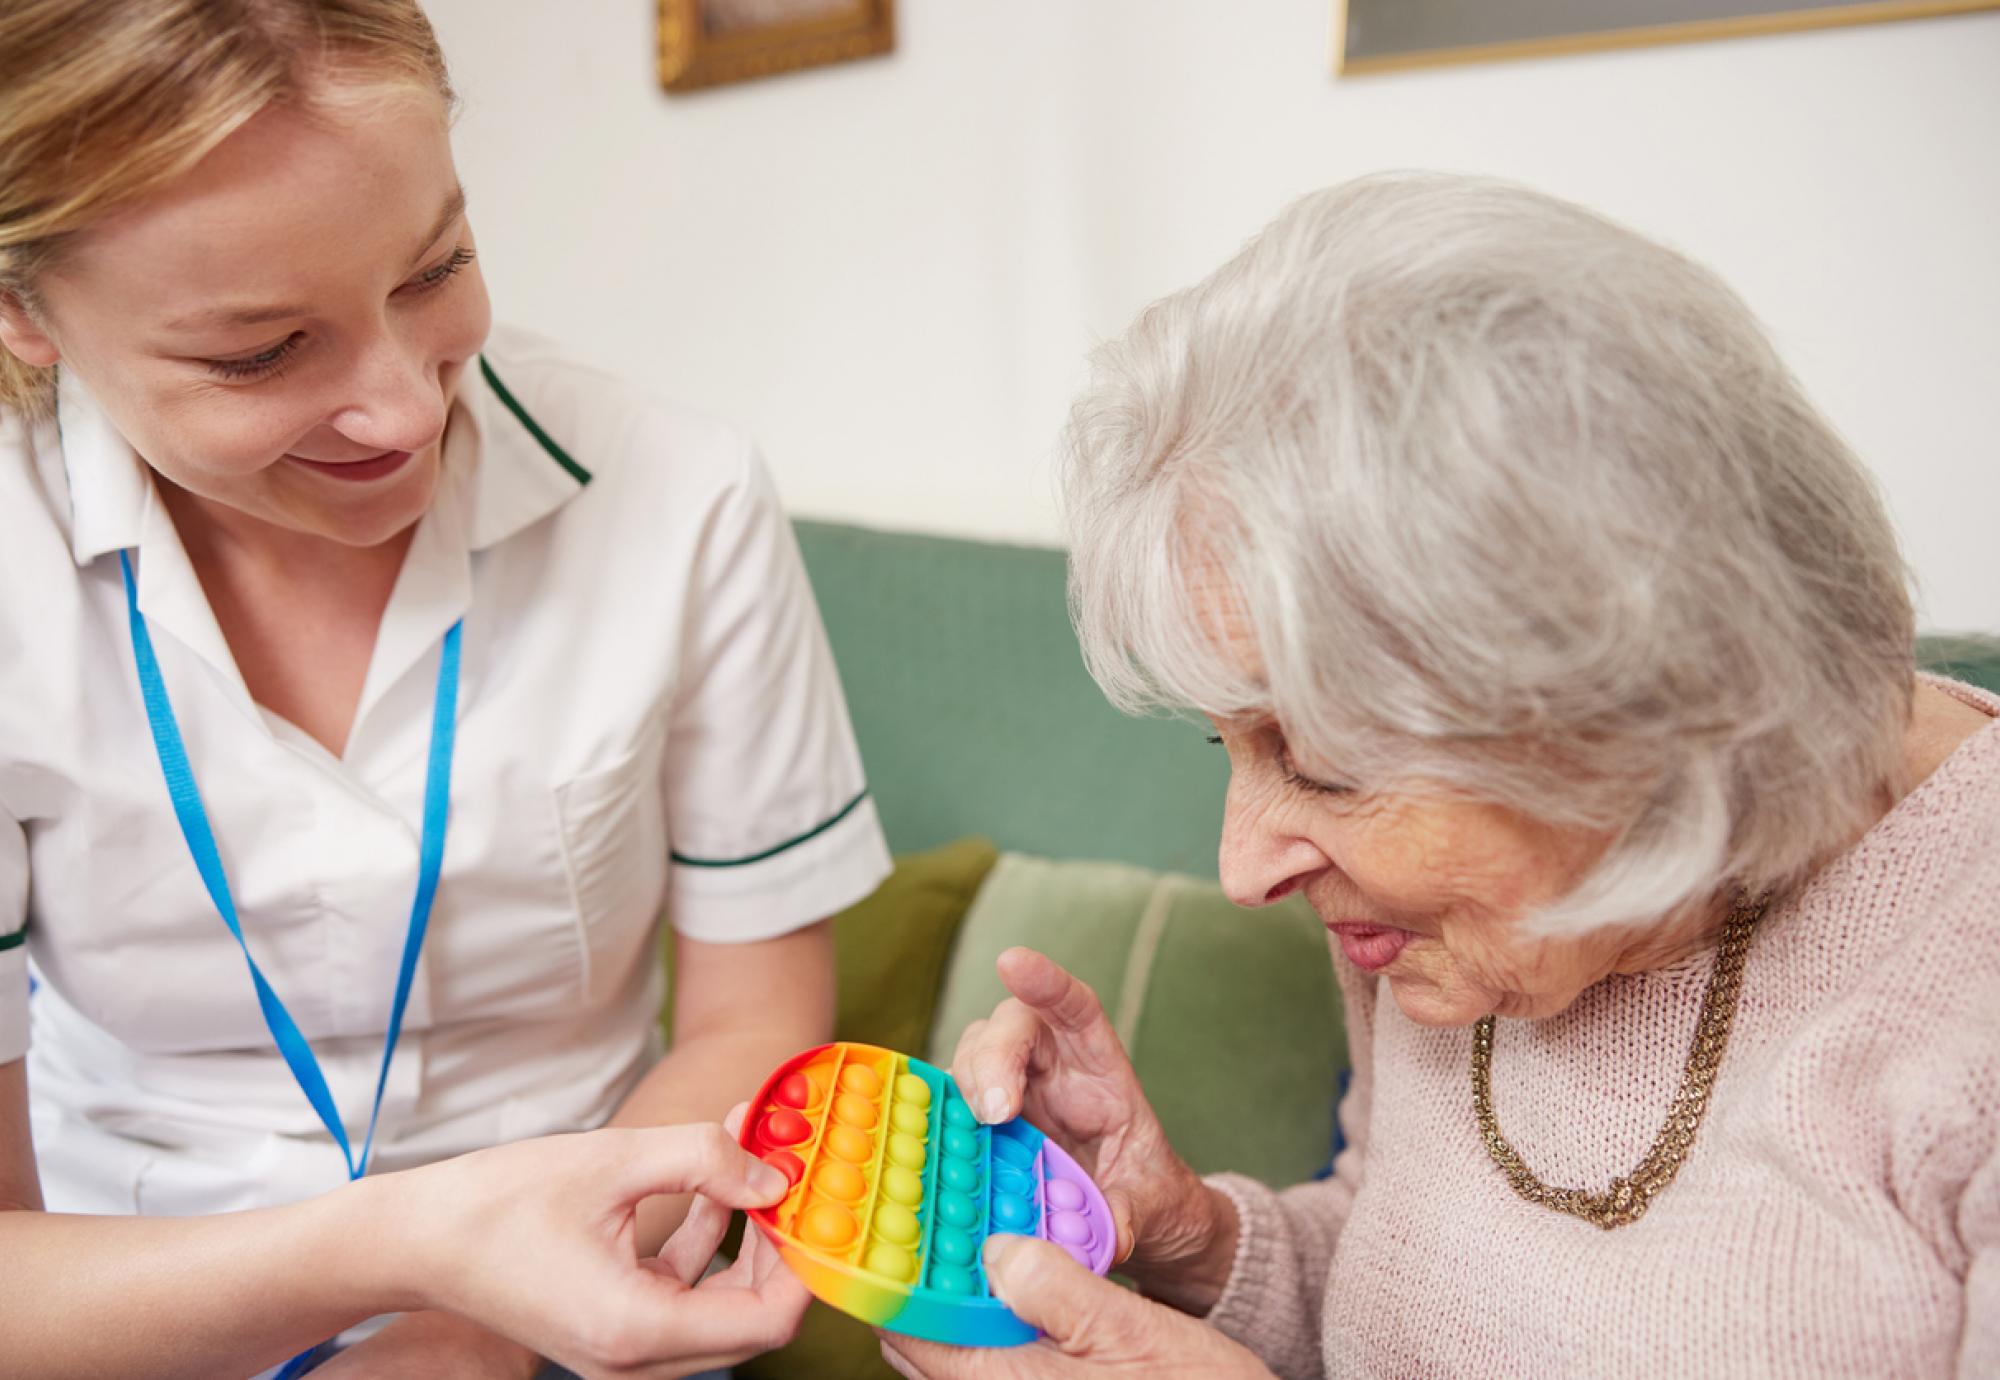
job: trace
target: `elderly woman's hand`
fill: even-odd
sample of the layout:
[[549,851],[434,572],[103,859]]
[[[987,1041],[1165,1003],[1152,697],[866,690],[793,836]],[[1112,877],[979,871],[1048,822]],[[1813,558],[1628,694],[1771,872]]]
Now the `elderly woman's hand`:
[[1235,1244],[1235,1212],[1226,1199],[1208,1189],[1171,1147],[1119,1040],[1093,991],[1051,959],[1030,949],[1012,948],[999,956],[999,977],[1014,995],[962,1034],[951,1069],[961,1091],[980,1119],[993,1124],[1021,1113],[1076,1157],[1104,1193],[1118,1232],[1116,1258],[1146,1291],[1193,1312],[1207,1308],[1226,1279]]
[[989,1240],[984,1264],[996,1294],[1018,1315],[1045,1332],[1041,1340],[1016,1348],[960,1348],[883,1333],[883,1359],[910,1380],[985,1380],[989,1377],[1028,1377],[1032,1380],[1109,1380],[1123,1376],[1152,1380],[1198,1377],[1202,1380],[1247,1380],[1272,1374],[1252,1353],[1205,1324],[1091,1274],[1055,1245],[1025,1237],[999,1235]]

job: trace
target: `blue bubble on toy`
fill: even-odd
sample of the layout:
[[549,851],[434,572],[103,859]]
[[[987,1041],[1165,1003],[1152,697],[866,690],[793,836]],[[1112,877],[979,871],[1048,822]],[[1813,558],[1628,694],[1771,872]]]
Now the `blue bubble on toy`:
[[961,1129],[949,1129],[944,1133],[943,1142],[946,1153],[954,1158],[970,1161],[978,1159],[978,1140],[972,1132]]
[[954,1129],[971,1130],[976,1124],[976,1120],[967,1104],[962,1100],[955,1098],[947,1103],[944,1116],[947,1127]]
[[1035,1223],[1035,1213],[1031,1204],[1023,1198],[1010,1194],[1000,1194],[993,1201],[993,1215],[998,1225],[1002,1230],[1019,1233],[1029,1231]]
[[1035,1150],[1012,1136],[1004,1134],[995,1134],[992,1138],[992,1151],[995,1158],[1025,1170],[1034,1162]]

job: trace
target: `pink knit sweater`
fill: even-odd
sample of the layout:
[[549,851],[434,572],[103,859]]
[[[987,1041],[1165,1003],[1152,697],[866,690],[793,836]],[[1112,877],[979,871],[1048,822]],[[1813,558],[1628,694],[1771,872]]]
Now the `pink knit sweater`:
[[[1518,1199],[1488,1158],[1474,1126],[1470,1030],[1417,1027],[1371,977],[1339,961],[1355,1072],[1341,1116],[1348,1142],[1331,1179],[1277,1193],[1235,1175],[1210,1180],[1235,1202],[1243,1229],[1232,1275],[1209,1320],[1286,1376],[2000,1377],[2000,723],[1970,739],[1852,848],[1758,926],[1712,1104],[1685,1167],[1639,1222],[1609,1232]],[[1636,1165],[1655,1137],[1678,1083],[1713,959],[1706,953],[1667,969],[1602,981],[1555,1019],[1498,1024],[1491,1091],[1502,1130],[1544,1183],[1597,1188]],[[2000,699],[1941,681],[1957,697],[2000,716]]]

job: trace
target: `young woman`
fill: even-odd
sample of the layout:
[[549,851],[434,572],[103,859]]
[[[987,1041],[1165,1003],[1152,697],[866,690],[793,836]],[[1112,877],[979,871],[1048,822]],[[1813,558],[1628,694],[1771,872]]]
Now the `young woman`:
[[[678,1375],[773,1345],[794,1325],[805,1295],[760,1252],[698,1286],[727,1212],[782,1191],[712,1126],[620,1131],[488,1148],[557,1132],[716,1120],[775,1061],[827,1035],[833,1006],[827,916],[871,890],[888,868],[834,671],[790,533],[752,448],[727,428],[657,404],[491,321],[447,130],[452,95],[432,31],[412,0],[16,0],[0,12],[0,957],[0,1200],[0,1256],[10,1263],[0,1354],[26,1374],[251,1374],[376,1313],[402,1314],[320,1373],[529,1376],[544,1354],[586,1371]],[[671,1047],[659,1050],[660,917],[671,919],[675,981]]]

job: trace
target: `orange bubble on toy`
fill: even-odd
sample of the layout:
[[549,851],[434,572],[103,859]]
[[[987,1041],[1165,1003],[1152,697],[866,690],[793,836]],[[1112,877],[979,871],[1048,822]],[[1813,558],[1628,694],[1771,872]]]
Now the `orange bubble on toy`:
[[800,1236],[813,1244],[838,1249],[851,1244],[858,1233],[858,1225],[851,1210],[830,1202],[820,1202],[809,1207],[800,1221]]
[[855,1093],[844,1093],[836,1097],[833,1108],[833,1116],[837,1122],[863,1130],[872,1130],[880,1117],[875,1104],[866,1097]]
[[823,1164],[814,1176],[814,1187],[829,1197],[850,1204],[862,1200],[867,1190],[867,1181],[862,1172],[851,1164],[836,1160],[829,1160]]
[[869,1160],[872,1156],[873,1142],[866,1133],[851,1126],[836,1125],[829,1128],[825,1137],[825,1146],[832,1155],[851,1164],[859,1164]]

